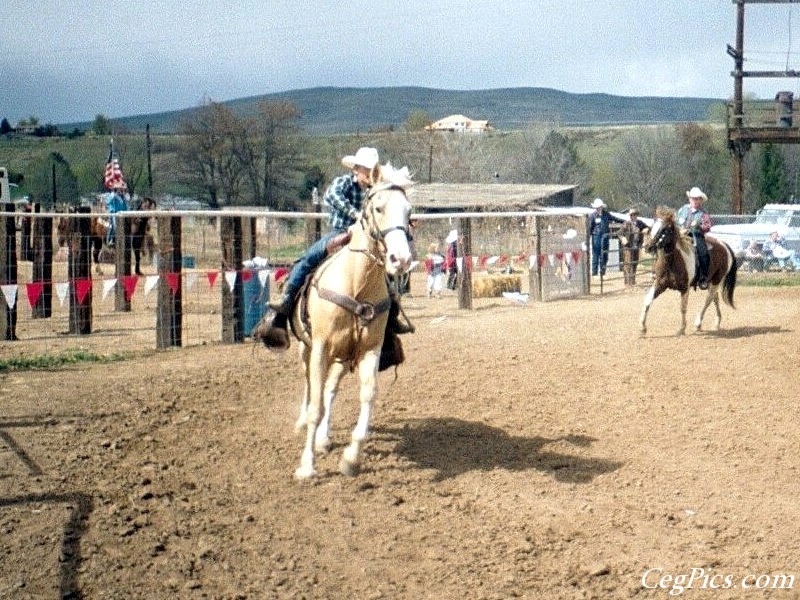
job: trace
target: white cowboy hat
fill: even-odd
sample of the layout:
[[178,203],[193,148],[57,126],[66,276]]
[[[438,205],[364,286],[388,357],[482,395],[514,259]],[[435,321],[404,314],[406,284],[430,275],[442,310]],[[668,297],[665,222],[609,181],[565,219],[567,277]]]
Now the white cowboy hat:
[[346,167],[351,169],[357,166],[362,166],[371,171],[379,161],[378,151],[374,148],[368,147],[360,147],[355,155],[349,155],[344,157],[341,162]]
[[451,230],[445,240],[445,243],[449,244],[454,242],[458,240],[457,239],[458,235],[456,230]]
[[591,207],[596,209],[597,208],[605,207],[606,206],[604,202],[601,198],[597,198],[591,203]]
[[707,200],[707,196],[700,188],[695,186],[686,192],[688,198],[702,198],[704,202]]

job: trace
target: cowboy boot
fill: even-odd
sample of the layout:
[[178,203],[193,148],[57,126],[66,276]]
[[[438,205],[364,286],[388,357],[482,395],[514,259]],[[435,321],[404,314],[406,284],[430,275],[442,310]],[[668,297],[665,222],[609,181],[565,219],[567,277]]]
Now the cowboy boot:
[[396,296],[391,296],[391,305],[390,305],[386,331],[389,332],[400,335],[415,332],[415,328],[410,322],[402,323],[399,318],[400,310],[400,306],[399,301]]
[[385,334],[383,343],[380,354],[378,370],[383,371],[393,366],[398,366],[404,362],[404,354],[401,341],[397,334],[387,331]]
[[288,320],[292,312],[294,305],[294,295],[289,289],[289,293],[285,293],[281,300],[276,303],[270,303],[269,306],[272,312],[265,315],[252,331],[251,336],[256,341],[260,340],[266,347],[276,350],[287,350],[290,346],[290,340],[288,330]]

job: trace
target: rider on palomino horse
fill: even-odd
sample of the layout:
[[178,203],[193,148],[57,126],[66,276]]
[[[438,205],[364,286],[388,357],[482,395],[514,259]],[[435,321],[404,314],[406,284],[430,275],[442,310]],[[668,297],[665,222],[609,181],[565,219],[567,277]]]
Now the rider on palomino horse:
[[[361,212],[363,203],[375,179],[375,170],[380,168],[378,153],[374,148],[362,147],[353,155],[343,157],[342,164],[352,172],[335,178],[324,194],[323,203],[328,207],[330,231],[322,236],[294,265],[285,284],[283,296],[279,302],[269,304],[275,314],[268,328],[258,326],[253,334],[256,339],[260,338],[266,346],[277,349],[285,349],[289,346],[288,323],[295,305],[296,297],[308,277],[327,257],[349,241],[348,228],[355,223]],[[400,308],[397,295],[391,291],[391,304],[384,348],[391,352],[393,338],[398,334],[412,333],[414,329],[413,325],[401,323],[398,319]],[[391,357],[383,357],[382,362],[388,360],[393,364]]]

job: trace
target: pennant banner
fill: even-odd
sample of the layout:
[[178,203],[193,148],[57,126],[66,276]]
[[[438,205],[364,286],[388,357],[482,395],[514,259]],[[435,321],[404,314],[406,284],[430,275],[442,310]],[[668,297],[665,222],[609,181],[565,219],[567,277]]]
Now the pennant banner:
[[116,279],[109,279],[103,281],[103,285],[102,300],[104,301],[110,291],[115,285],[117,281]]
[[147,277],[145,283],[145,297],[149,294],[158,282],[160,277],[157,275],[151,275]]
[[8,307],[8,308],[13,309],[16,304],[18,285],[16,284],[7,284],[0,286]]
[[42,293],[44,286],[43,282],[31,282],[26,284],[26,289],[30,307],[34,308],[38,301]]

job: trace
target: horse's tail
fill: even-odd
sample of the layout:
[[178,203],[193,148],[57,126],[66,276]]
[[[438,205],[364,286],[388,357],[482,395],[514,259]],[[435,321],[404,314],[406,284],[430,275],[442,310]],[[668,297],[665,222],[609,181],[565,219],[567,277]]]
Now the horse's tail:
[[724,247],[730,261],[730,266],[725,276],[722,287],[722,295],[723,301],[731,307],[735,309],[734,300],[734,292],[736,284],[738,265],[736,258],[731,248],[728,244],[723,242]]

